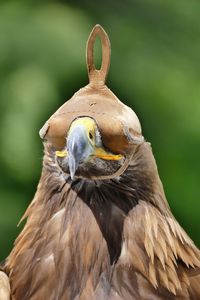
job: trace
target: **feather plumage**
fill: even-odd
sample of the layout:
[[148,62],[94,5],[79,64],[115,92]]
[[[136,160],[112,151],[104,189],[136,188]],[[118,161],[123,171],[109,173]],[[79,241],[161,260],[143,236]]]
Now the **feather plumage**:
[[[200,256],[199,251],[171,214],[169,207],[166,201],[150,146],[147,142],[138,147],[130,165],[123,175],[119,178],[104,181],[81,179],[73,181],[58,168],[52,154],[51,146],[46,143],[43,170],[37,192],[25,215],[28,219],[25,227],[15,242],[15,246],[6,263],[6,269],[11,282],[12,292],[12,299],[148,299],[198,299],[199,295],[198,281],[200,264]],[[197,274],[193,275],[191,270],[195,270]]]

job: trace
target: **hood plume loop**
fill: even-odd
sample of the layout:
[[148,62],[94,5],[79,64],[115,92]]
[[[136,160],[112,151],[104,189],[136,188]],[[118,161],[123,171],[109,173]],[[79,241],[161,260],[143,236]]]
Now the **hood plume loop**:
[[[90,84],[96,86],[105,84],[107,74],[108,74],[110,63],[110,54],[111,50],[109,37],[108,36],[102,27],[98,24],[96,25],[95,25],[90,34],[87,42],[86,55],[88,74]],[[101,40],[102,50],[102,62],[101,67],[99,70],[95,68],[94,59],[94,46],[97,36],[99,36]]]

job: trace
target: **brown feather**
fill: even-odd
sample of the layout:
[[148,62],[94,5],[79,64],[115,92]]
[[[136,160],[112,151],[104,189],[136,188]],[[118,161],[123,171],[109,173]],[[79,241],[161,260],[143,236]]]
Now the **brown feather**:
[[[79,179],[73,181],[58,168],[55,160],[53,151],[50,144],[45,144],[45,152],[43,170],[36,194],[24,216],[27,220],[25,227],[17,239],[14,247],[6,262],[5,269],[10,278],[12,299],[16,300],[27,299],[112,299],[196,299],[200,298],[199,282],[200,262],[200,255],[199,251],[171,214],[157,171],[156,165],[149,144],[145,143],[137,147],[131,164],[120,178],[102,181],[95,180]],[[197,275],[193,275],[193,269]]]

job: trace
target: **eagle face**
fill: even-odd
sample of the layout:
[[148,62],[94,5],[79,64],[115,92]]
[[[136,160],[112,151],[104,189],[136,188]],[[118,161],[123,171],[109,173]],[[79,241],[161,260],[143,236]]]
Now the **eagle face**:
[[103,145],[101,134],[96,122],[93,118],[89,117],[79,117],[72,122],[68,132],[66,140],[66,144],[63,150],[55,152],[56,161],[63,172],[69,174],[72,180],[75,176],[78,177],[87,178],[100,179],[104,176],[111,176],[117,172],[120,169],[124,162],[125,158],[122,154],[113,153]]

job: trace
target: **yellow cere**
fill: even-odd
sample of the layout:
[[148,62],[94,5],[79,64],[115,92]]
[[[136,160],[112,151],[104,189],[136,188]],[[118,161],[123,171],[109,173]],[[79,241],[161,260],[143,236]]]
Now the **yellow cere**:
[[92,118],[86,117],[82,117],[80,118],[79,118],[74,121],[73,122],[70,128],[69,133],[70,135],[70,133],[73,129],[74,128],[78,125],[83,125],[87,130],[88,140],[90,140],[94,146],[94,141],[91,141],[89,138],[89,134],[91,134],[94,138],[96,126],[95,122]]

